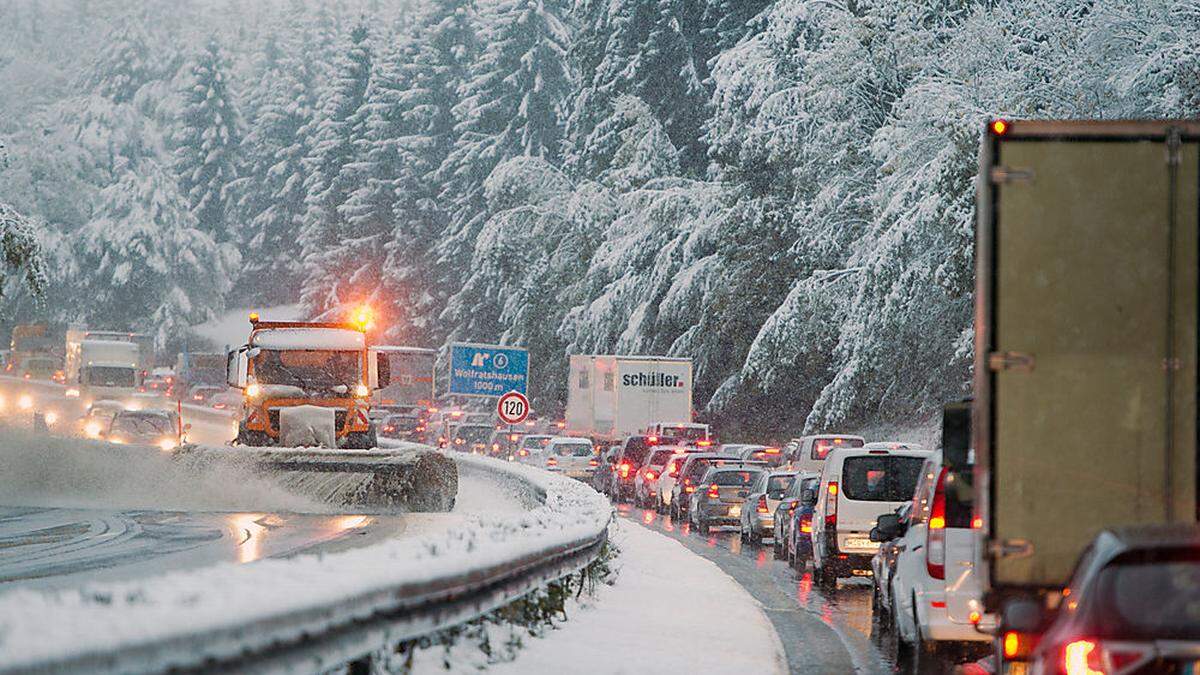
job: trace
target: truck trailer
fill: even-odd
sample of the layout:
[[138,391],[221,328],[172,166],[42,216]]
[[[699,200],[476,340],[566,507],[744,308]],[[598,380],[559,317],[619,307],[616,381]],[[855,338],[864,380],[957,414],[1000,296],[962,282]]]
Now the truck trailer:
[[568,394],[565,435],[608,440],[617,440],[629,435],[641,433],[655,423],[690,423],[692,419],[692,359],[654,356],[572,355],[569,361]]
[[[962,467],[973,447],[977,565],[985,580],[984,606],[1003,617],[1006,606],[1036,601],[1054,609],[1078,559],[1098,532],[1109,527],[1196,522],[1197,506],[1197,361],[1200,121],[990,121],[982,140],[977,196],[974,398],[971,407],[970,441],[946,456]],[[1003,662],[1001,672],[1024,672]]]
[[141,382],[140,353],[138,345],[132,342],[94,338],[86,331],[68,330],[66,338],[65,380],[68,396],[78,396],[85,406],[97,400],[122,400],[132,396]]

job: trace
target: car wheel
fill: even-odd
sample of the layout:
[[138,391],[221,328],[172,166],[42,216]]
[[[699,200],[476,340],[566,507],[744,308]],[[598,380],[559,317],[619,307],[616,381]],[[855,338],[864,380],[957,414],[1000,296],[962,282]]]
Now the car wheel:
[[708,535],[710,531],[709,524],[705,520],[700,520],[697,525],[698,532],[702,535]]
[[911,654],[912,672],[918,675],[935,675],[942,672],[939,646],[936,641],[924,640],[914,611],[914,624],[916,632],[916,638],[914,643],[911,647]]
[[669,515],[672,520],[676,522],[679,520],[679,514],[676,503],[672,502],[668,509]]
[[891,660],[901,672],[911,672],[913,664],[910,646],[905,640],[901,629],[898,623],[898,614],[896,610],[895,599],[893,594],[890,605],[889,614],[891,618],[890,625],[890,638],[889,643]]

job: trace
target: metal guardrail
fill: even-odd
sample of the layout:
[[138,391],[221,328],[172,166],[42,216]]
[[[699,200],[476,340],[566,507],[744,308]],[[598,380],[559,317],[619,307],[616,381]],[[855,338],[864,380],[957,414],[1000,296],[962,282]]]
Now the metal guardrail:
[[[134,642],[112,650],[85,652],[16,667],[0,665],[0,675],[12,673],[76,673],[221,672],[318,672],[349,664],[356,673],[378,652],[396,644],[468,622],[515,600],[553,580],[581,570],[597,558],[607,540],[607,522],[593,534],[465,572],[418,583],[399,581],[392,586],[345,598],[335,604],[282,613],[243,623],[234,618],[220,627],[143,642]],[[540,487],[525,480],[543,502],[546,496]]]

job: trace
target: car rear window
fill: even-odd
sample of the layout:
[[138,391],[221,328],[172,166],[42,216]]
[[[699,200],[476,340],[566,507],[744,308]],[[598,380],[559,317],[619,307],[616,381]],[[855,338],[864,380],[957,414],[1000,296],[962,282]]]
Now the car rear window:
[[652,446],[648,443],[645,437],[638,436],[628,438],[623,447],[622,459],[639,465],[643,464]]
[[859,501],[896,502],[912,499],[925,460],[920,457],[889,455],[872,455],[845,458],[840,479],[843,494],[847,499]]
[[721,486],[748,486],[759,476],[761,472],[755,471],[720,471],[713,474],[711,483]]
[[657,450],[650,456],[650,460],[647,464],[651,466],[664,466],[670,458],[676,451],[669,449],[667,450]]
[[547,436],[526,436],[522,441],[521,447],[526,448],[544,448],[551,442],[551,437]]
[[768,479],[766,492],[773,494],[784,492],[790,488],[795,479],[795,476],[780,475],[778,476],[772,476]]
[[764,448],[755,449],[747,455],[747,459],[755,461],[760,461],[764,462],[771,467],[778,467],[783,463],[784,457],[779,448]]
[[696,480],[700,478],[710,468],[717,466],[723,466],[727,463],[741,461],[735,458],[697,458],[693,460],[684,473],[684,477]]
[[1129,640],[1200,640],[1200,551],[1173,550],[1169,553],[1159,551],[1151,556],[1119,561],[1102,570],[1097,581],[1098,593],[1088,611],[1091,628],[1096,637]]
[[581,457],[593,455],[593,450],[591,445],[586,443],[563,443],[556,446],[556,453],[560,456],[568,456]]
[[861,448],[864,444],[864,440],[856,438],[826,438],[824,439],[816,439],[813,444],[811,455],[812,459],[817,460],[824,460],[833,449],[840,448]]

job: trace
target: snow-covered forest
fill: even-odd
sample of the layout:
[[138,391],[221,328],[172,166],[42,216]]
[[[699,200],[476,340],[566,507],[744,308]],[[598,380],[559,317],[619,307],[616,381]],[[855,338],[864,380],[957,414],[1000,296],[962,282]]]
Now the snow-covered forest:
[[[223,308],[301,301],[312,316],[331,315],[368,298],[381,310],[395,343],[437,346],[455,338],[529,346],[536,406],[562,406],[569,353],[648,353],[692,356],[697,366],[696,400],[711,420],[755,430],[831,429],[845,424],[914,422],[966,391],[971,347],[973,184],[978,136],[987,117],[1195,117],[1200,108],[1200,7],[1188,0],[282,0],[255,2],[184,0],[0,0],[0,204],[0,235],[27,249],[31,221],[43,263],[1,278],[0,324],[39,317],[155,331],[164,345]],[[27,290],[29,279],[46,288],[40,305]]]

